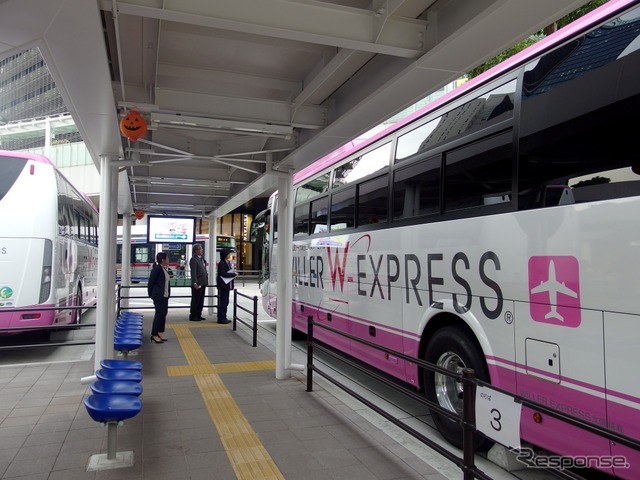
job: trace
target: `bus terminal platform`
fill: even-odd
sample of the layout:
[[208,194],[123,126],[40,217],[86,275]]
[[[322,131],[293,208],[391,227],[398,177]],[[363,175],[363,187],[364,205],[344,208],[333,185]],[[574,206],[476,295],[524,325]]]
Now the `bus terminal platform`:
[[[235,332],[230,325],[218,325],[210,312],[202,322],[188,321],[188,310],[169,310],[165,335],[169,340],[161,345],[149,341],[153,309],[138,310],[144,314],[144,341],[141,348],[128,357],[143,364],[142,411],[117,428],[117,452],[133,451],[133,467],[86,471],[90,457],[107,452],[107,428],[89,418],[82,399],[91,393],[90,386],[81,384],[80,379],[93,374],[94,360],[5,365],[0,368],[0,479],[60,480],[89,479],[309,479],[381,479],[421,479],[438,480],[463,478],[459,468],[319,376],[314,376],[313,392],[306,392],[306,372],[292,371],[289,379],[275,379],[275,335],[267,328],[260,326],[257,347],[251,347],[251,332],[239,324]],[[508,473],[480,457],[476,465],[493,478],[532,478]],[[293,363],[307,363],[301,353],[293,352]],[[275,323],[260,309],[259,322]],[[243,293],[252,294],[254,287],[240,288]]]

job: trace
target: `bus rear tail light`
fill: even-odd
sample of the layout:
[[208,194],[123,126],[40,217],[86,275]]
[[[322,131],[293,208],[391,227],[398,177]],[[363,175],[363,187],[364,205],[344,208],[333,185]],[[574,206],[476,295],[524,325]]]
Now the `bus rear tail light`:
[[43,264],[41,280],[41,285],[39,303],[44,303],[49,298],[51,289],[53,245],[51,240],[45,240],[45,243],[43,255]]
[[34,314],[27,314],[21,315],[21,318],[24,319],[37,319],[41,318],[41,314],[37,313],[32,313]]

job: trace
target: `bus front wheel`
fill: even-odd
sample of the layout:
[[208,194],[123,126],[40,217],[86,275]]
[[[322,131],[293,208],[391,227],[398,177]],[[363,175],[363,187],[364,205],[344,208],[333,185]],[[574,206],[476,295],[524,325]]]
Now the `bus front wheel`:
[[[427,344],[425,360],[438,366],[460,374],[464,368],[472,368],[477,378],[484,381],[489,381],[486,365],[481,350],[469,333],[459,326],[447,326],[435,332]],[[428,399],[446,409],[462,416],[463,406],[463,396],[462,383],[449,376],[423,369],[425,391]],[[458,448],[462,448],[462,428],[458,423],[432,409],[432,416],[439,431],[447,441]],[[489,448],[492,442],[481,436],[476,434],[475,441],[476,450],[484,450]]]

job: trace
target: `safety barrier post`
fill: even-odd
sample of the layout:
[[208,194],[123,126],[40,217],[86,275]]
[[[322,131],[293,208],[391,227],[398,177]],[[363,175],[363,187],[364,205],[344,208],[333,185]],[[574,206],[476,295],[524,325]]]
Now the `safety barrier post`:
[[466,368],[462,370],[463,396],[463,412],[462,419],[463,441],[463,480],[473,480],[475,476],[472,471],[475,470],[474,455],[474,442],[476,417],[475,408],[475,396],[476,392],[475,373],[473,369]]
[[232,330],[235,331],[237,326],[236,317],[237,319],[237,300],[238,292],[235,288],[233,291],[234,292],[233,305],[233,319]]
[[257,311],[258,303],[258,297],[254,295],[253,300],[253,347],[257,347],[257,340],[258,320],[258,309]]
[[116,293],[117,301],[117,308],[116,315],[119,315],[121,311],[121,294],[122,288],[121,284],[118,284],[117,287],[117,295]]
[[313,370],[313,317],[309,315],[308,320],[307,348],[307,385],[306,392],[312,392],[313,388],[312,374]]

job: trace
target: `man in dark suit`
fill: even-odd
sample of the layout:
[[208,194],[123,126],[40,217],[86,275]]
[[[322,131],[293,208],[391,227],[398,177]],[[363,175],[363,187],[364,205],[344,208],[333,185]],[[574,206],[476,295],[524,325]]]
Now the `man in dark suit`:
[[217,323],[224,324],[230,323],[230,321],[226,318],[230,292],[234,287],[234,283],[233,279],[237,276],[236,272],[232,270],[232,266],[228,260],[228,256],[232,251],[228,249],[222,249],[220,255],[221,259],[218,265],[216,279],[218,294]]
[[189,321],[201,321],[206,319],[202,316],[202,312],[204,305],[204,300],[206,291],[206,287],[208,283],[208,275],[205,262],[203,256],[203,248],[201,244],[194,244],[193,249],[193,254],[189,262],[191,279],[191,299]]

